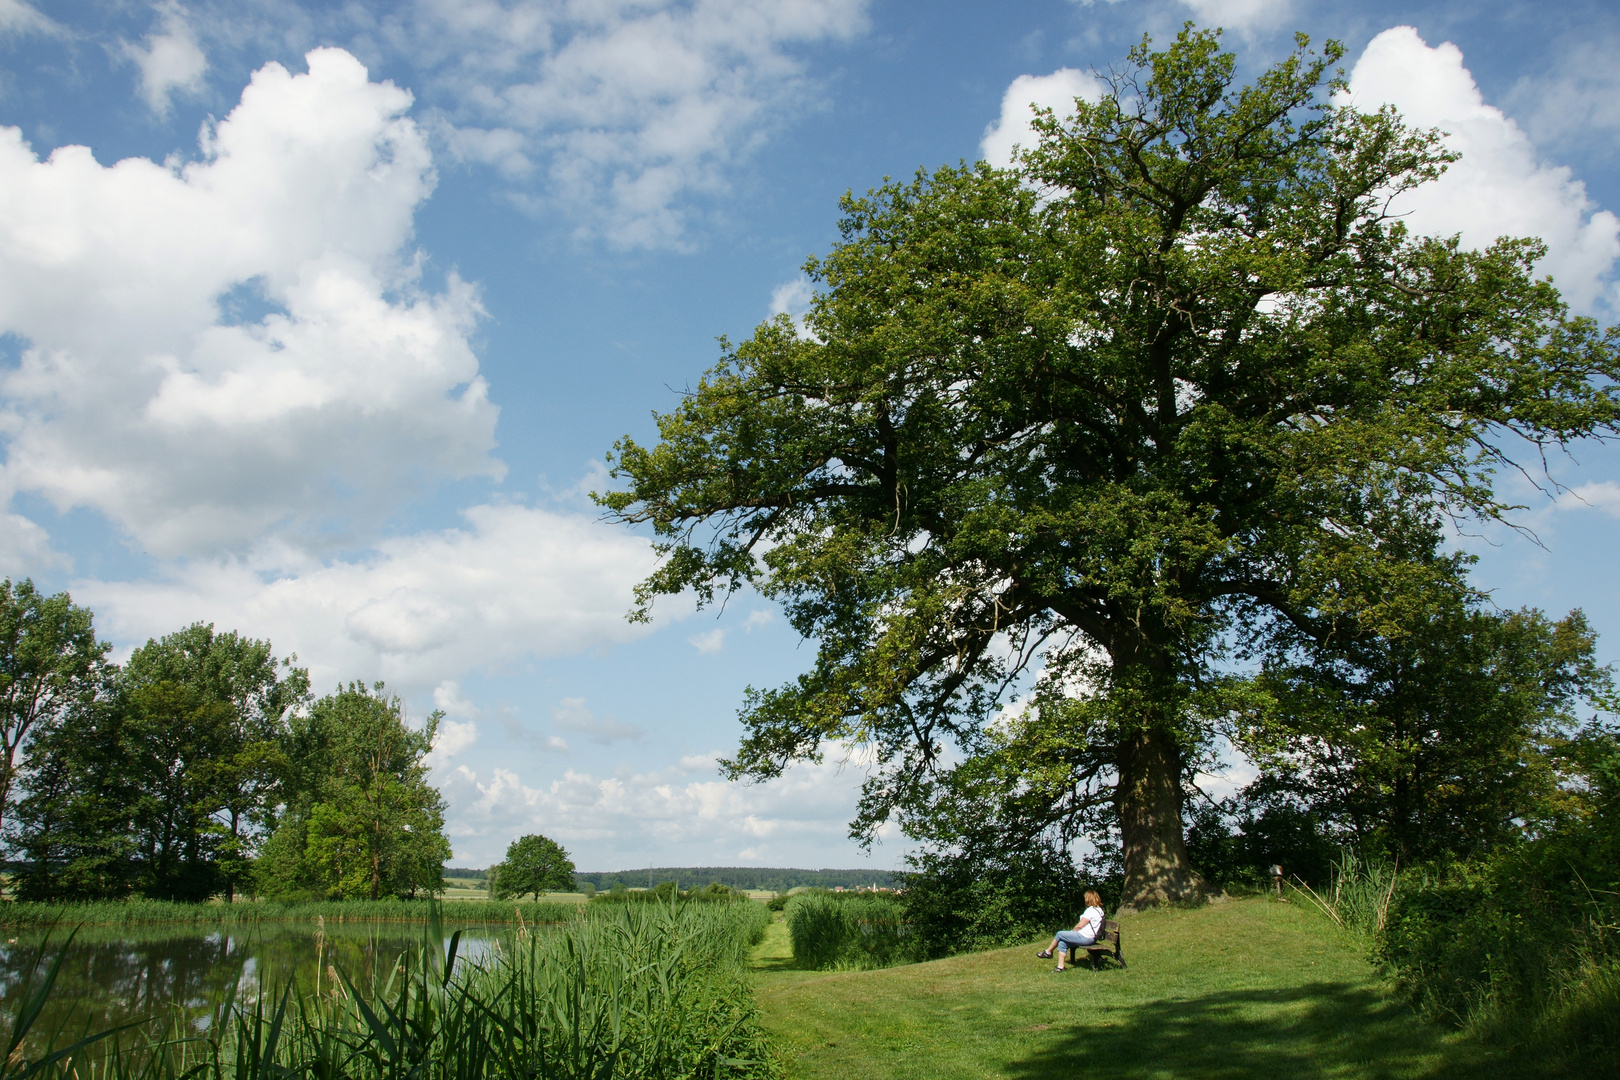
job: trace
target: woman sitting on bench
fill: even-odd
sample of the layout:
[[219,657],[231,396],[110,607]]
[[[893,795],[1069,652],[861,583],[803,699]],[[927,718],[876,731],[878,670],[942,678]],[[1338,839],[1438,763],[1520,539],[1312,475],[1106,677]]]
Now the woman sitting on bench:
[[1096,891],[1086,891],[1084,897],[1087,907],[1073,930],[1058,931],[1048,947],[1037,954],[1041,959],[1050,959],[1055,949],[1058,954],[1056,972],[1066,971],[1065,963],[1075,949],[1084,949],[1094,944],[1102,932],[1105,918],[1101,905],[1101,897]]

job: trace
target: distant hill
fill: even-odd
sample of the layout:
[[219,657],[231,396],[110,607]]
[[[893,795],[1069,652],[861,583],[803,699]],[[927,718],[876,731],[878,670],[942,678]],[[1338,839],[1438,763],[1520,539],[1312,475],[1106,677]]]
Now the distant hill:
[[633,888],[674,880],[681,888],[686,889],[716,882],[738,889],[782,891],[797,887],[846,888],[895,887],[895,871],[867,869],[818,869],[735,867],[666,867],[606,872],[580,872],[575,875],[578,882],[593,884],[598,891],[606,891],[618,883]]

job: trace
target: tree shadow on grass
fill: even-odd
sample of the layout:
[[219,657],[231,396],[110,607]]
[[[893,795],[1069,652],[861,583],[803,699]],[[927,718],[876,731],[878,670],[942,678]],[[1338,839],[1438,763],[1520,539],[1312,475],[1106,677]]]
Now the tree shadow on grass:
[[793,956],[779,956],[757,957],[751,959],[748,966],[750,971],[756,973],[770,974],[790,972],[802,972],[809,970],[799,966]]
[[1223,1080],[1273,1076],[1301,1080],[1453,1080],[1473,1073],[1487,1058],[1477,1045],[1446,1041],[1447,1030],[1415,1019],[1409,1009],[1363,987],[1323,982],[1281,990],[1228,991],[1180,1000],[1164,1000],[1126,1008],[1109,1006],[1106,985],[1079,989],[1075,1006],[1088,1020],[1053,1031],[1042,1051],[1006,1065],[1006,1074],[1018,1080],[1121,1080],[1152,1077],[1156,1080]]

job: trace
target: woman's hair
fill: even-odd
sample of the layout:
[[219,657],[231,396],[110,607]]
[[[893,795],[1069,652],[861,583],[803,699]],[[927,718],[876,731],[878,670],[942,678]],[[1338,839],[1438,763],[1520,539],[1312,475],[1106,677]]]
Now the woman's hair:
[[1093,890],[1087,890],[1084,894],[1084,900],[1088,906],[1101,908],[1102,901],[1099,893]]

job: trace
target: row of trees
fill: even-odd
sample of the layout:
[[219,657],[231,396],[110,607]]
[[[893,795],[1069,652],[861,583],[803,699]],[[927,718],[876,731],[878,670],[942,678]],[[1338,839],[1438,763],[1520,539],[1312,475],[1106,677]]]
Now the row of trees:
[[402,702],[382,688],[352,683],[316,701],[305,670],[274,655],[270,644],[199,623],[139,647],[122,666],[108,661],[109,646],[95,639],[91,613],[63,594],[46,596],[25,580],[0,584],[0,819],[18,897],[26,899],[103,899],[133,895],[186,901],[246,891],[282,899],[376,897],[439,889],[450,848],[443,832],[443,804],[423,765],[439,719],[436,713],[418,730],[406,725]]

